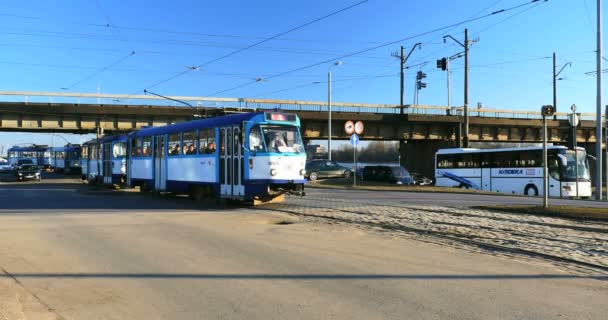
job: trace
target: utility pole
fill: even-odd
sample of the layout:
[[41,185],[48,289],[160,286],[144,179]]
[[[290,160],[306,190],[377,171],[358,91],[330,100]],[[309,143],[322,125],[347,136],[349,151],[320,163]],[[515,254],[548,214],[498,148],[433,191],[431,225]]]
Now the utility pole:
[[553,56],[553,106],[557,111],[557,89],[556,85],[558,80],[563,80],[563,78],[558,78],[559,74],[563,71],[566,66],[570,66],[571,68],[572,62],[569,62],[563,65],[561,69],[557,72],[556,54],[554,51]]
[[553,56],[553,105],[556,109],[557,108],[557,104],[556,83],[557,79],[556,66],[556,54],[554,51]]
[[446,63],[447,81],[447,86],[448,104],[448,108],[451,108],[451,86],[450,63],[450,59],[446,59]]
[[602,30],[602,0],[597,0],[597,39],[596,62],[597,82],[596,93],[596,176],[595,174],[596,179],[595,183],[596,189],[596,200],[602,200],[602,189],[603,185],[602,180],[602,163],[603,165],[602,156],[602,116],[601,118],[602,110],[602,96],[601,92],[602,86]]
[[421,48],[422,43],[416,43],[410,50],[406,57],[405,55],[404,57],[404,48],[402,45],[400,48],[400,54],[394,53],[393,52],[392,56],[400,59],[400,113],[404,115],[404,74],[405,64],[416,47]]
[[468,84],[469,62],[469,47],[472,42],[476,42],[479,40],[474,40],[470,42],[468,38],[468,29],[465,28],[464,35],[464,44],[450,35],[443,36],[443,40],[445,44],[447,38],[451,39],[460,45],[464,48],[465,63],[464,70],[464,133],[464,148],[469,148],[469,117],[468,108],[469,104],[468,91]]
[[465,128],[464,137],[464,148],[469,148],[469,117],[468,108],[469,104],[468,95],[468,83],[469,61],[469,47],[468,34],[468,30],[469,29],[465,28],[465,36],[464,45],[465,53],[464,88],[464,124]]
[[405,64],[404,57],[404,48],[402,45],[400,48],[400,100],[400,113],[403,114],[404,112],[403,107],[404,109],[404,62]]

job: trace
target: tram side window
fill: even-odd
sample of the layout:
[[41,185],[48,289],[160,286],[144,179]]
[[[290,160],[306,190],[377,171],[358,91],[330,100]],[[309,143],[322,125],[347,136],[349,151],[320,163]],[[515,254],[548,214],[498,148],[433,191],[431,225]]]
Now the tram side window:
[[141,157],[142,155],[142,139],[140,138],[136,138],[138,139],[133,139],[131,142],[131,156],[134,157]]
[[[96,160],[97,158],[97,145],[91,145],[90,148],[90,159],[92,160]],[[55,156],[56,158],[57,154],[55,151]]]
[[142,156],[147,157],[151,156],[152,154],[152,137],[150,136],[148,137],[143,137],[142,140]]
[[190,131],[188,132],[184,132],[183,135],[184,154],[187,155],[195,155],[196,153],[196,132],[194,131]]
[[215,153],[216,148],[215,137],[215,130],[213,129],[205,129],[199,131],[199,154],[211,154]]
[[170,134],[168,140],[168,152],[169,156],[171,156],[180,155],[182,150],[181,151],[180,138],[180,134],[178,133],[173,133],[175,134]]
[[125,157],[126,155],[126,143],[124,142],[117,142],[119,143],[115,143],[113,147],[113,156],[114,158],[118,158]]
[[87,146],[83,146],[81,150],[82,154],[82,158],[85,159],[87,159],[88,155],[88,148]]

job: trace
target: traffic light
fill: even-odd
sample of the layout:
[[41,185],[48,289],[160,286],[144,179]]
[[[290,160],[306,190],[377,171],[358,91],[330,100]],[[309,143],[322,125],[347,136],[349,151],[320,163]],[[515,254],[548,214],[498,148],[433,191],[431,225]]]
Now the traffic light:
[[417,74],[416,79],[419,80],[420,80],[427,77],[426,73],[421,72],[423,71],[418,71]]
[[542,115],[546,117],[548,116],[552,116],[555,112],[555,107],[551,105],[544,105],[543,107],[542,105],[541,111]]
[[442,69],[440,70],[445,71],[447,68],[447,58],[444,57],[444,58],[437,60],[437,68]]
[[427,86],[427,84],[419,81],[418,80],[417,85],[418,90],[423,89],[421,88],[426,88]]

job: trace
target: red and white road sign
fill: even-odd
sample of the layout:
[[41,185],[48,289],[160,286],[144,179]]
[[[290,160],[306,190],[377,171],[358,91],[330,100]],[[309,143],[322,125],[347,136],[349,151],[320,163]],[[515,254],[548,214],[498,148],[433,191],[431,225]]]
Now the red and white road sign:
[[345,131],[347,135],[349,135],[353,134],[355,130],[355,126],[353,122],[354,121],[347,121],[344,126]]
[[355,132],[356,134],[361,135],[363,133],[364,129],[364,127],[363,122],[359,121],[357,121],[354,126]]

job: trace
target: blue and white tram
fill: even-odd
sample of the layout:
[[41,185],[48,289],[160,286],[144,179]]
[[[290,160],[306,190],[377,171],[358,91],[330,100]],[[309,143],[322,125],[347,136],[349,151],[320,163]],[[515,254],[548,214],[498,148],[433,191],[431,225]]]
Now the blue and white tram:
[[24,147],[14,146],[8,150],[8,159],[9,163],[14,165],[18,164],[19,160],[31,160],[34,165],[44,166],[44,154],[47,149],[47,146],[39,145],[32,145],[30,146],[22,146]]
[[126,183],[126,166],[127,144],[127,135],[118,135],[116,136],[107,136],[101,139],[103,168],[102,167],[103,177],[103,184],[110,185],[120,185]]
[[81,169],[81,146],[79,145],[69,144],[62,147],[58,147],[50,148],[50,165],[58,172],[70,173]]
[[143,190],[154,190],[160,192],[187,193],[192,195],[195,199],[210,196],[245,200],[264,201],[276,200],[286,193],[304,195],[304,180],[306,155],[300,134],[300,121],[296,115],[271,112],[238,114],[198,120],[160,127],[146,128],[129,134],[129,158],[127,172],[127,181],[130,186],[139,186]]
[[101,139],[94,139],[84,143],[82,146],[82,156],[81,161],[82,179],[90,182],[97,181],[101,180],[103,169],[102,162],[102,154],[100,144]]

